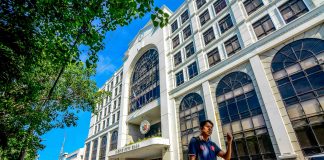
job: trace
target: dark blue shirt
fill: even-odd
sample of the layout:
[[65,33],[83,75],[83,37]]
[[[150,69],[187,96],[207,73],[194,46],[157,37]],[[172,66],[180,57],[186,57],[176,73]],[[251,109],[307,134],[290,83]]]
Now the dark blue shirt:
[[216,158],[218,154],[221,150],[216,144],[208,139],[207,141],[202,140],[200,137],[193,137],[190,142],[189,145],[188,156],[193,155],[194,155],[200,160],[216,160]]

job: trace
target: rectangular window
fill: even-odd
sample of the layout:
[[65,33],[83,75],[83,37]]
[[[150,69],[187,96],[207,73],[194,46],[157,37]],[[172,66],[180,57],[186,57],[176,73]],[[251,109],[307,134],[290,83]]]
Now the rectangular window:
[[173,44],[173,48],[176,48],[180,43],[179,35],[178,35],[172,39]]
[[122,89],[122,84],[120,84],[119,89],[119,93],[121,93]]
[[196,0],[197,9],[201,8],[206,2],[206,0]]
[[185,47],[186,53],[186,58],[188,58],[195,53],[194,45],[192,41],[191,43],[190,43]]
[[176,86],[178,86],[182,84],[183,82],[184,84],[184,80],[183,71],[179,71],[181,72],[176,73]]
[[175,54],[174,57],[174,66],[175,66],[179,65],[182,61],[181,54],[181,52],[179,52]]
[[196,62],[193,63],[188,66],[189,79],[190,79],[196,76],[197,74],[198,76],[198,70]]
[[199,17],[201,26],[203,26],[206,22],[210,20],[210,17],[208,9],[202,13]]
[[108,108],[108,114],[109,114],[111,109],[111,105],[109,105]]
[[107,108],[105,108],[104,112],[104,116],[108,115],[107,114]]
[[247,13],[249,15],[255,11],[259,8],[263,6],[263,4],[262,0],[248,0],[244,1],[244,6]]
[[117,96],[118,92],[118,87],[116,87],[115,90],[115,96]]
[[112,108],[116,109],[117,105],[116,104],[116,99],[114,102],[114,107]]
[[213,4],[216,14],[220,13],[227,5],[225,0],[218,0]]
[[116,76],[116,85],[119,81],[119,76]]
[[106,121],[104,119],[103,124],[103,130],[106,126],[106,122],[105,124]]
[[286,23],[288,23],[304,14],[309,11],[305,4],[304,4],[303,0],[289,0],[289,1],[279,7],[279,10],[284,19]]
[[171,24],[172,34],[176,29],[177,31],[178,27],[177,20]]
[[254,31],[256,35],[258,38],[259,39],[263,37],[276,30],[272,21],[269,15],[266,15],[266,16],[262,18],[256,22],[252,25],[254,29]]
[[219,62],[220,62],[220,56],[218,50],[218,48],[216,48],[214,49],[208,53],[207,54],[209,66],[210,67],[214,65]]
[[109,126],[109,122],[110,122],[108,117],[107,120],[107,128]]
[[215,37],[214,32],[212,27],[210,28],[206,31],[203,33],[203,34],[205,45],[209,44],[211,41],[215,39]]
[[233,23],[229,14],[226,16],[218,22],[221,32],[222,33],[226,32],[228,30],[233,27]]
[[183,31],[184,40],[188,38],[190,35],[191,37],[191,33],[192,34],[190,25],[188,25]]
[[241,48],[239,43],[238,38],[239,37],[235,36],[231,38],[224,43],[226,50],[228,56],[230,56],[235,53],[239,51]]
[[118,111],[117,114],[117,121],[119,121],[120,115],[120,111]]
[[112,120],[112,124],[116,123],[115,122],[115,114],[113,114]]
[[186,11],[185,11],[181,14],[181,18],[182,24],[188,20],[189,18],[189,13],[187,9]]
[[119,97],[118,100],[118,105],[120,108],[121,102],[121,97]]

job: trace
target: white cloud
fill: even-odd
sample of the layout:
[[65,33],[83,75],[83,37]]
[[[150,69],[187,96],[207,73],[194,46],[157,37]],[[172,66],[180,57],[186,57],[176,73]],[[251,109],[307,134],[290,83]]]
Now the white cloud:
[[108,74],[114,73],[117,67],[113,64],[111,58],[106,54],[99,54],[99,60],[97,64],[97,73],[98,75],[105,74],[105,75]]

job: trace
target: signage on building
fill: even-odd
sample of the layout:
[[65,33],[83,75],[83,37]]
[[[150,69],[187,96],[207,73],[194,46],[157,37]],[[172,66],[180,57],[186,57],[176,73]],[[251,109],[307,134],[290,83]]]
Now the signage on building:
[[140,132],[143,134],[149,133],[148,132],[150,129],[150,125],[149,121],[145,120],[143,120],[140,125]]
[[133,145],[124,147],[125,148],[117,149],[115,152],[115,154],[118,154],[130,151],[140,148],[140,144],[138,143],[134,144]]

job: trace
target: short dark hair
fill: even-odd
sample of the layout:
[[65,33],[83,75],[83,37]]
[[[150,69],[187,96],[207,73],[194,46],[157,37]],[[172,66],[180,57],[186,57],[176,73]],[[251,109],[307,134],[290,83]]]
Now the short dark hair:
[[203,128],[206,123],[209,123],[213,125],[211,126],[214,126],[213,122],[209,120],[205,120],[201,122],[200,123],[200,128]]

